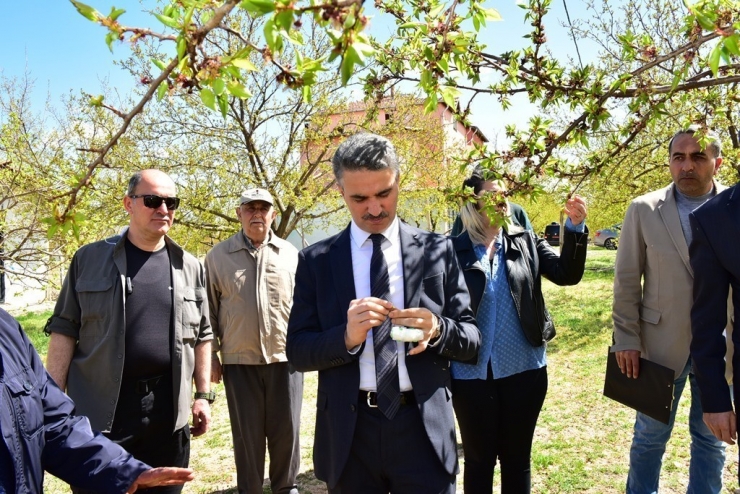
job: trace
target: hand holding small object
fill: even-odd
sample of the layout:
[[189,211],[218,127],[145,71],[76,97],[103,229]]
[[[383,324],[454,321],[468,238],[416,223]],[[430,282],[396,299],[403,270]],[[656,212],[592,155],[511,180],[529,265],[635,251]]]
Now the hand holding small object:
[[402,326],[393,326],[390,335],[392,339],[396,341],[411,342],[417,342],[421,340],[424,336],[424,332],[420,329],[410,328]]

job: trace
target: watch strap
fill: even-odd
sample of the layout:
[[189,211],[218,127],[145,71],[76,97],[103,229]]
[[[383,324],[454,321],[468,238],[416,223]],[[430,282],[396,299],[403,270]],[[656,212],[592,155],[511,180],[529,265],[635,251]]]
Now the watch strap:
[[209,391],[211,392],[195,392],[194,397],[194,399],[203,399],[207,400],[211,405],[215,400],[216,395],[214,391]]

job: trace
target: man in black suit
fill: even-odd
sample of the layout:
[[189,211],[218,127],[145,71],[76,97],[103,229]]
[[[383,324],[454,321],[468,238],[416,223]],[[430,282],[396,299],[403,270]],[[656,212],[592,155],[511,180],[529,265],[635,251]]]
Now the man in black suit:
[[[392,144],[381,136],[365,133],[352,136],[340,145],[333,158],[334,175],[353,221],[343,232],[309,247],[300,252],[295,281],[294,300],[288,325],[287,358],[299,371],[319,371],[315,440],[313,456],[316,477],[327,482],[330,494],[381,493],[425,494],[454,492],[458,467],[453,412],[451,403],[449,359],[474,359],[481,341],[470,306],[469,295],[450,239],[413,228],[396,218],[399,190],[399,164]],[[388,335],[391,325],[419,329],[416,345],[392,340]]]
[[[740,332],[737,327],[740,314],[736,311],[740,305],[740,259],[737,242],[740,237],[740,187],[736,185],[717,195],[690,215],[693,240],[689,249],[691,265],[694,272],[694,301],[691,313],[692,332],[691,355],[700,390],[705,422],[717,438],[732,445],[737,437],[737,422],[725,373],[726,338],[723,333],[727,320],[728,289],[732,287],[732,303],[735,309],[732,337],[733,345],[737,348],[740,343]],[[740,385],[740,353],[736,352],[733,357],[734,382]],[[740,386],[734,386],[734,400],[736,404],[740,398]]]

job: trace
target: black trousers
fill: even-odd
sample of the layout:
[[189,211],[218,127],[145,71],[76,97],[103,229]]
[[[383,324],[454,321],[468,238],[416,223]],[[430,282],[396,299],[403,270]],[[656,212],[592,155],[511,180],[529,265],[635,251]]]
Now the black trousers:
[[464,494],[491,494],[493,487],[493,475],[497,459],[501,465],[501,494],[528,494],[531,489],[531,469],[530,462],[532,442],[536,423],[548,389],[547,368],[531,370],[500,379],[492,379],[490,368],[487,380],[453,380],[453,404],[462,438],[464,454]]
[[[174,422],[174,414],[171,379],[164,378],[158,386],[144,393],[135,391],[134,383],[123,383],[111,431],[104,435],[124,448],[137,459],[154,467],[172,466],[177,467],[187,467],[189,463],[190,447],[190,434],[189,425],[173,432]],[[184,489],[182,485],[137,490],[137,493],[178,494]],[[89,492],[73,489],[75,493],[85,493]]]
[[388,420],[377,408],[369,407],[364,399],[358,402],[358,416],[349,457],[336,487],[328,490],[330,494],[412,494],[451,494],[455,492],[455,476],[447,473],[433,448],[423,424],[421,415],[416,404],[402,405],[392,420]]

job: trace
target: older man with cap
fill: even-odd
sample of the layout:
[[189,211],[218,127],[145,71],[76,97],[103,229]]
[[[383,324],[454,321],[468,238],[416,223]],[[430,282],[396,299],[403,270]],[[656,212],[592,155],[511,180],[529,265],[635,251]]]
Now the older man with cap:
[[[277,236],[270,227],[277,214],[274,208],[274,200],[268,191],[256,188],[245,190],[235,211],[242,227],[236,234],[215,246],[206,256],[205,263],[211,324],[216,338],[212,362],[212,382],[219,382],[223,375],[232,429],[239,493],[262,493],[266,439],[270,457],[269,475],[272,492],[276,494],[297,494],[296,478],[300,463],[299,434],[303,384],[303,375],[288,364],[285,349],[287,323],[291,309],[298,252],[291,244]],[[216,353],[221,350],[221,362]]]

